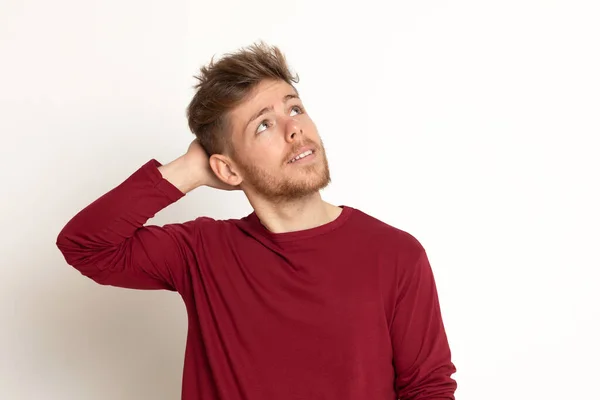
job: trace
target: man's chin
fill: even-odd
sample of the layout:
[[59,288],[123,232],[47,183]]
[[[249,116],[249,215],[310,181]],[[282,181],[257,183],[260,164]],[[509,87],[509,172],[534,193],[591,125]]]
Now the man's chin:
[[322,178],[321,180],[313,182],[299,182],[295,183],[291,182],[275,187],[266,187],[259,185],[255,186],[253,192],[267,200],[278,202],[285,201],[292,201],[308,197],[317,193],[329,185],[330,181],[329,177],[326,179]]

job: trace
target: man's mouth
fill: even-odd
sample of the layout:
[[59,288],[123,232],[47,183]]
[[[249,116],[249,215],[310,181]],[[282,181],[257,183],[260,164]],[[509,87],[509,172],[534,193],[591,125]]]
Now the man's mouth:
[[295,157],[288,161],[288,163],[293,163],[303,158],[313,154],[315,152],[312,150],[307,150],[303,152],[295,156]]

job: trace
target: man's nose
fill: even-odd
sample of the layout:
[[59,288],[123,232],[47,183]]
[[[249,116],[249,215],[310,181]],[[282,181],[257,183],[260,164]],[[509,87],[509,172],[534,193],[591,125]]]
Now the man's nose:
[[303,131],[299,121],[293,118],[291,118],[287,121],[286,126],[286,141],[290,142],[296,140],[298,137],[298,135],[302,135]]

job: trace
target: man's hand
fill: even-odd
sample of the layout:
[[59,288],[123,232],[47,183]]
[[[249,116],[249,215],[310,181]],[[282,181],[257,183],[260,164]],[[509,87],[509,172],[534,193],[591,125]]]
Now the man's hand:
[[200,186],[209,186],[217,189],[226,190],[239,190],[239,187],[227,185],[219,179],[217,177],[212,170],[209,163],[209,158],[206,152],[196,138],[189,146],[187,151],[184,155],[165,165],[159,167],[162,176],[185,194]]

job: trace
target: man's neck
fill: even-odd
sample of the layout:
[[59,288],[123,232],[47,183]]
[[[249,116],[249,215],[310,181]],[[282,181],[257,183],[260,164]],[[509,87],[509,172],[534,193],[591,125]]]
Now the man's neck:
[[255,200],[251,202],[256,214],[265,228],[274,233],[283,233],[304,230],[314,228],[323,225],[332,221],[338,217],[342,210],[341,208],[323,201],[318,192],[304,198],[275,203],[262,200]]

